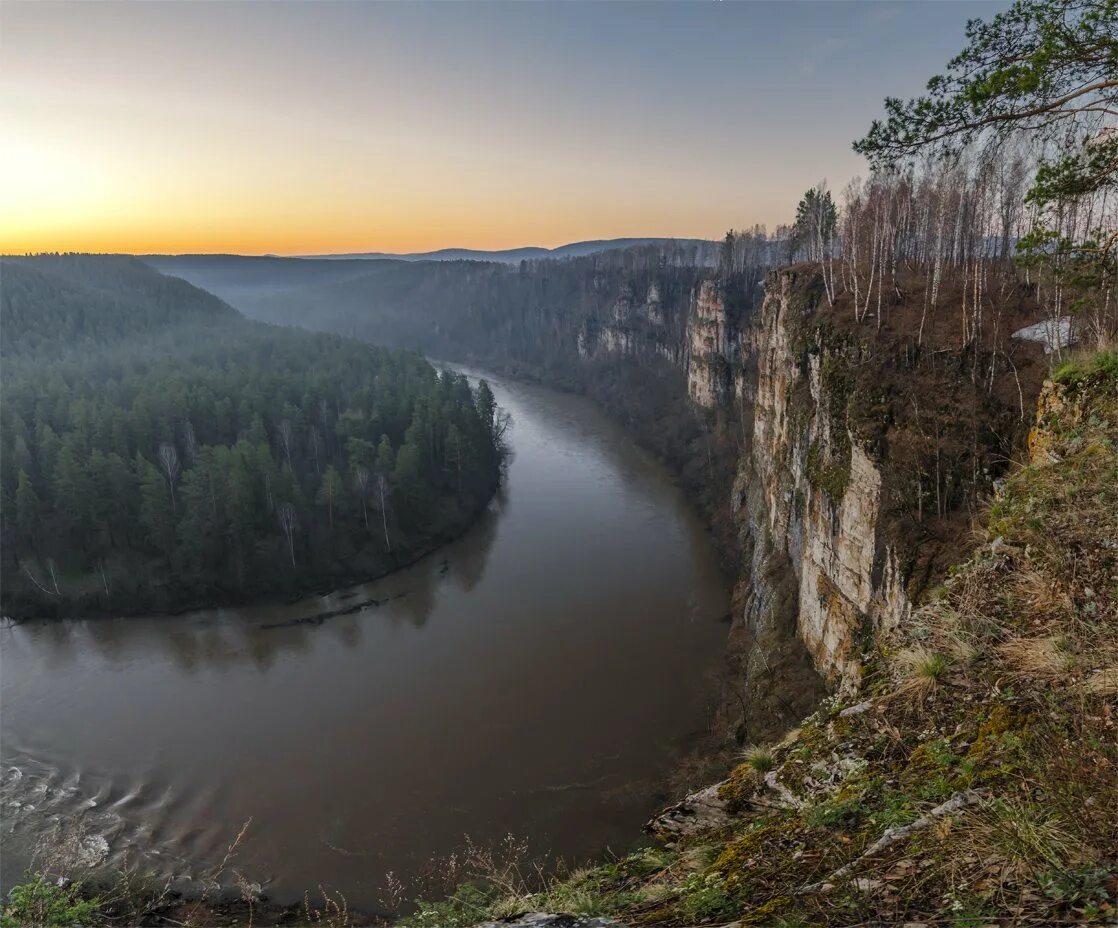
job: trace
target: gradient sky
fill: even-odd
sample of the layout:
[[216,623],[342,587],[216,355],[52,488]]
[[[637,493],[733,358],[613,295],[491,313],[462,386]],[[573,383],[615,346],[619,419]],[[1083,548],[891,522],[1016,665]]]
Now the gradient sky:
[[305,253],[562,244],[579,239],[659,235],[718,237],[728,228],[789,221],[800,192],[824,177],[837,189],[865,167],[849,146],[879,112],[883,95],[912,95],[961,48],[966,19],[995,15],[1006,3],[919,2],[649,3],[25,3],[3,0],[0,11],[0,252],[59,251]]

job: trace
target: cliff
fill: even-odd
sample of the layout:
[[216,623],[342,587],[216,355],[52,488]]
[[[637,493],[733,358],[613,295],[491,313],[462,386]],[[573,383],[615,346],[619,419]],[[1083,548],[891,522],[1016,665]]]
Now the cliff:
[[[742,554],[733,635],[756,643],[744,665],[748,693],[745,732],[750,739],[774,736],[806,702],[795,686],[815,695],[796,652],[800,641],[831,690],[846,696],[857,691],[875,639],[907,622],[915,598],[965,550],[978,501],[1007,466],[1007,449],[1021,446],[1026,428],[1022,397],[1037,390],[1045,366],[1036,347],[1014,342],[953,348],[949,342],[915,346],[900,310],[890,327],[859,326],[842,306],[826,306],[819,275],[803,267],[772,274],[762,301],[735,323],[716,283],[705,282],[695,295],[688,327],[687,382],[694,403],[738,417],[741,429],[731,507]],[[775,688],[787,709],[774,714],[770,705]],[[996,370],[990,378],[973,376],[975,370]]]
[[[576,381],[668,459],[706,510],[726,552],[736,587],[724,690],[717,728],[739,744],[776,737],[813,709],[825,692],[856,693],[875,637],[906,622],[915,600],[967,551],[979,505],[1025,440],[1031,403],[1047,368],[1040,345],[1007,336],[1039,314],[1025,290],[1005,301],[1003,323],[988,340],[961,345],[952,312],[922,328],[918,293],[896,293],[881,320],[863,321],[840,299],[829,305],[816,267],[802,266],[772,272],[763,286],[754,286],[755,273],[708,276],[687,288],[659,286],[656,272],[594,278],[595,297],[578,327]],[[684,390],[692,408],[689,416],[673,405]]]

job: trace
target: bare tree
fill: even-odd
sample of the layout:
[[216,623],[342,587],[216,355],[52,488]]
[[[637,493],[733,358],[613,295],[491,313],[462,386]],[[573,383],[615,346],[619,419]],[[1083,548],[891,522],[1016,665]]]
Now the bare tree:
[[163,442],[158,449],[158,459],[167,479],[169,484],[173,510],[177,512],[175,485],[181,471],[181,466],[177,451],[174,445],[168,442]]
[[382,517],[382,522],[387,551],[392,551],[387,525],[387,499],[389,495],[390,488],[387,476],[383,473],[377,473],[375,477],[376,487],[379,500],[379,507]]
[[185,419],[182,428],[182,433],[183,445],[188,463],[192,467],[196,464],[197,458],[198,445],[196,435],[192,424],[189,419]]
[[368,530],[369,524],[367,509],[367,500],[370,478],[369,470],[362,466],[357,466],[354,470],[354,480],[359,492],[362,506],[365,526]]
[[512,415],[506,410],[497,406],[493,420],[492,433],[494,445],[502,455],[507,449],[507,434],[513,423]]
[[293,469],[292,461],[293,431],[292,426],[289,420],[285,419],[279,423],[277,431],[284,449],[285,455],[289,469]]
[[277,517],[281,528],[287,539],[292,567],[296,566],[294,554],[293,540],[295,531],[298,525],[297,515],[294,505],[289,502],[281,502],[277,510]]

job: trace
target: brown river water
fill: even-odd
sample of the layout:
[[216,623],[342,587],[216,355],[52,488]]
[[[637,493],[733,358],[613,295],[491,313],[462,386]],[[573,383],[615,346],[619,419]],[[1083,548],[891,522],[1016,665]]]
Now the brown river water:
[[[728,585],[703,526],[664,469],[585,399],[491,378],[499,402],[513,414],[512,459],[505,485],[480,521],[460,539],[408,569],[373,583],[295,604],[206,611],[183,616],[30,623],[0,629],[0,847],[4,890],[21,876],[36,841],[59,825],[76,834],[87,861],[112,868],[131,861],[184,888],[196,887],[246,821],[251,821],[235,865],[277,902],[291,901],[321,885],[343,891],[351,907],[378,911],[387,870],[404,881],[470,839],[485,844],[512,833],[536,850],[576,860],[633,846],[655,804],[654,791],[708,718],[712,674],[725,641]],[[372,598],[382,603],[313,625],[282,623]]]

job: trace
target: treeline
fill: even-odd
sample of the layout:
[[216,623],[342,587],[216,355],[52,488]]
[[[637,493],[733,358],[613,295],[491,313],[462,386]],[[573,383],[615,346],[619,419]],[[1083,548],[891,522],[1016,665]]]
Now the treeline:
[[809,191],[800,203],[792,238],[800,257],[818,263],[831,306],[844,297],[857,320],[882,325],[890,305],[915,292],[923,303],[916,334],[920,344],[939,316],[949,313],[958,333],[954,345],[964,350],[995,337],[1005,308],[1024,290],[1046,314],[1052,347],[1058,352],[1073,338],[1102,348],[1118,336],[1118,82],[1118,4],[1113,0],[1022,0],[987,21],[976,19],[967,24],[968,45],[928,85],[927,94],[910,100],[885,99],[886,113],[853,148],[869,159],[872,174],[847,185],[838,204],[823,183]]
[[345,339],[248,322],[211,295],[126,258],[61,257],[3,260],[4,371],[0,436],[4,611],[9,615],[175,608],[299,592],[383,573],[461,530],[487,502],[498,479],[505,419],[486,384],[473,390],[461,374],[436,372],[423,358]]

